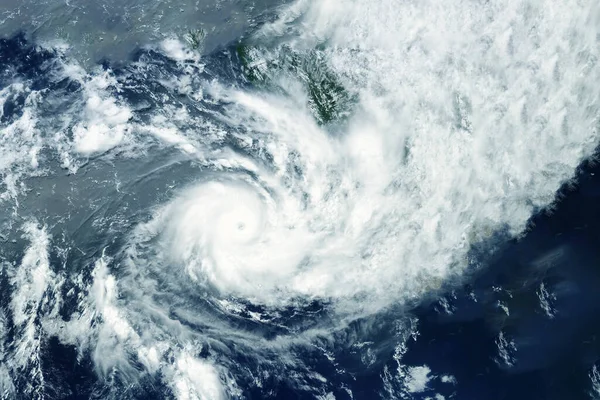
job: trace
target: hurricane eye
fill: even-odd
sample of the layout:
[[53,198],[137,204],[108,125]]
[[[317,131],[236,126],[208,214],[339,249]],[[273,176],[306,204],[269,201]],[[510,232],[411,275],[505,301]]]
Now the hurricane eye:
[[600,127],[600,0],[222,0],[214,1],[98,0],[0,0],[0,298],[0,398],[48,399],[101,397],[107,400],[270,398],[341,399],[600,398],[600,323],[595,244],[600,234],[598,212]]

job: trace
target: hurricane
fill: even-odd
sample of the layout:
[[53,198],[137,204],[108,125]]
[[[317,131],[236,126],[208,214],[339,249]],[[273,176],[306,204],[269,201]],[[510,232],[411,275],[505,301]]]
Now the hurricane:
[[[566,243],[526,259],[531,271],[505,283],[484,277],[508,263],[507,246],[524,246],[536,231],[535,217],[560,213],[561,202],[581,180],[581,165],[595,165],[600,128],[600,4],[590,0],[425,0],[300,0],[285,2],[219,1],[217,5],[127,2],[122,5],[106,0],[93,6],[82,2],[27,2],[0,6],[4,36],[0,41],[0,395],[7,399],[447,399],[503,398],[473,389],[484,370],[513,377],[556,361],[527,361],[527,345],[545,335],[516,327],[530,314],[550,325],[569,313],[562,306],[573,292],[548,277],[552,266],[569,259]],[[494,349],[473,372],[453,369],[451,350],[426,350],[432,317],[472,320],[457,310],[469,301],[489,324],[485,349]],[[565,389],[575,399],[598,394],[597,359],[582,357],[578,392]]]

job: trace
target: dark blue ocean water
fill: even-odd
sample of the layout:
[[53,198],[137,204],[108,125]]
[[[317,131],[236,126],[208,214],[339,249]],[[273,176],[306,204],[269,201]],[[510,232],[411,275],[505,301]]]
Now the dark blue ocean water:
[[[361,399],[388,398],[391,394],[381,377],[388,371],[397,371],[398,343],[392,332],[398,320],[405,321],[408,333],[401,360],[404,368],[427,366],[431,373],[423,389],[408,393],[397,387],[398,398],[429,399],[587,399],[593,397],[593,371],[600,355],[600,165],[592,160],[580,165],[575,179],[559,189],[556,203],[549,209],[541,210],[530,219],[528,228],[522,237],[510,239],[502,231],[471,249],[472,270],[455,282],[447,282],[442,290],[406,308],[385,311],[366,320],[355,321],[339,336],[355,334],[371,338],[377,360],[367,367],[358,352],[342,345],[331,345],[338,364],[332,365],[321,353],[299,348],[294,356],[327,379],[336,399]],[[54,337],[47,337],[42,342],[41,367],[45,377],[45,399],[100,399],[114,394],[106,383],[100,383],[89,355],[79,355],[74,347],[62,344]],[[16,76],[32,82],[32,88],[46,91],[49,101],[44,111],[48,115],[60,112],[61,104],[81,91],[77,83],[69,80],[54,81],[48,78],[57,54],[38,49],[21,36],[0,40],[0,89]],[[138,50],[132,59],[148,64],[147,75],[138,74],[133,64],[104,62],[102,68],[113,69],[126,88],[119,94],[135,107],[136,118],[143,120],[149,111],[169,101],[183,103],[189,100],[169,92],[155,82],[163,77],[178,74],[176,67],[160,54],[149,50]],[[75,235],[71,243],[97,250],[87,257],[92,258],[102,249],[118,254],[122,239],[98,236],[93,233],[86,218],[74,208],[69,220],[62,225],[46,215],[59,215],[72,205],[48,191],[43,179],[27,178],[28,185],[41,193],[35,200],[23,200],[23,207],[40,208],[37,215],[56,230],[53,234],[57,237],[62,230]],[[315,398],[314,392],[300,388],[294,377],[282,371],[282,376],[275,376],[258,388],[241,373],[237,376],[242,398],[303,399]],[[216,49],[207,59],[207,67],[198,79],[240,80],[240,66],[233,46]],[[142,179],[131,183],[140,187],[137,197],[124,195],[115,202],[127,203],[129,211],[121,211],[131,220],[122,224],[123,231],[130,229],[138,218],[144,218],[149,205],[159,202],[164,194],[149,193]],[[135,386],[120,382],[117,374],[111,384],[123,391],[123,398],[154,399],[170,397],[170,392],[158,378],[147,376]],[[77,174],[92,177],[77,184],[81,191],[74,201],[87,202],[86,195],[93,196],[85,185],[108,171],[131,171],[133,165],[116,158],[95,169],[92,158]],[[192,163],[181,162],[169,167],[169,181],[160,176],[151,183],[162,190],[174,183],[184,184],[197,169]],[[18,256],[24,248],[16,232],[7,232],[0,253],[5,260]],[[1,119],[4,124],[22,113],[24,99],[17,98],[5,103]],[[252,368],[253,359],[232,351],[231,363]],[[136,173],[160,162],[162,153],[150,151],[148,157]],[[22,371],[15,384],[21,394],[28,383],[27,371]],[[119,204],[106,204],[102,213],[113,216],[121,213]],[[42,156],[49,169],[59,171],[51,152]],[[54,183],[69,188],[71,176],[63,172]],[[240,325],[245,329],[263,330],[264,337],[277,337],[279,331]],[[69,316],[75,306],[67,298],[60,313]],[[291,326],[295,324],[294,309],[282,317]],[[51,259],[54,269],[61,263],[61,255],[53,251]],[[0,278],[3,294],[10,290],[7,275]],[[326,306],[315,304],[308,310],[318,316]],[[68,262],[82,266],[88,260],[73,256]],[[9,331],[3,346],[9,350],[14,332]],[[9,296],[0,296],[0,306],[8,310]],[[3,216],[5,222],[11,217],[8,211]],[[308,320],[300,316],[298,325]]]
[[[599,357],[600,259],[600,165],[590,160],[579,167],[575,181],[564,185],[557,193],[557,202],[551,210],[544,210],[530,219],[529,228],[523,237],[501,246],[492,256],[482,256],[485,268],[468,278],[465,286],[444,295],[452,312],[448,312],[438,303],[419,306],[416,311],[420,322],[418,340],[411,345],[404,359],[408,363],[426,363],[435,369],[452,371],[457,380],[454,397],[462,399],[577,399],[594,398],[590,374]],[[515,345],[510,349],[512,365],[508,365],[498,355],[498,336],[500,332]],[[540,287],[542,283],[549,294],[549,312],[544,310],[540,302]],[[499,307],[500,303],[508,307],[509,316]]]

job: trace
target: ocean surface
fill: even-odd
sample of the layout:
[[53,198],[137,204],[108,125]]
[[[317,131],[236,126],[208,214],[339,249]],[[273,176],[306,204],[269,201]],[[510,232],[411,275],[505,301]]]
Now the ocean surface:
[[600,399],[600,2],[588,0],[436,0],[156,1],[4,1],[0,7],[0,399],[416,399],[420,400],[551,399]]

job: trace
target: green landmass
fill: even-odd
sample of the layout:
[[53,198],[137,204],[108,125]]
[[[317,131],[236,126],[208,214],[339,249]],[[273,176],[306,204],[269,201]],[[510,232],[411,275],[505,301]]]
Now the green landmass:
[[276,54],[265,49],[252,46],[241,42],[236,47],[236,52],[241,64],[244,76],[248,81],[257,86],[265,86],[272,85],[273,78],[281,74],[287,74],[298,79],[304,86],[308,95],[308,106],[316,120],[320,124],[326,124],[343,119],[349,115],[352,107],[356,100],[342,84],[339,79],[326,64],[322,49],[315,49],[305,52],[299,52],[285,46],[279,47]]

